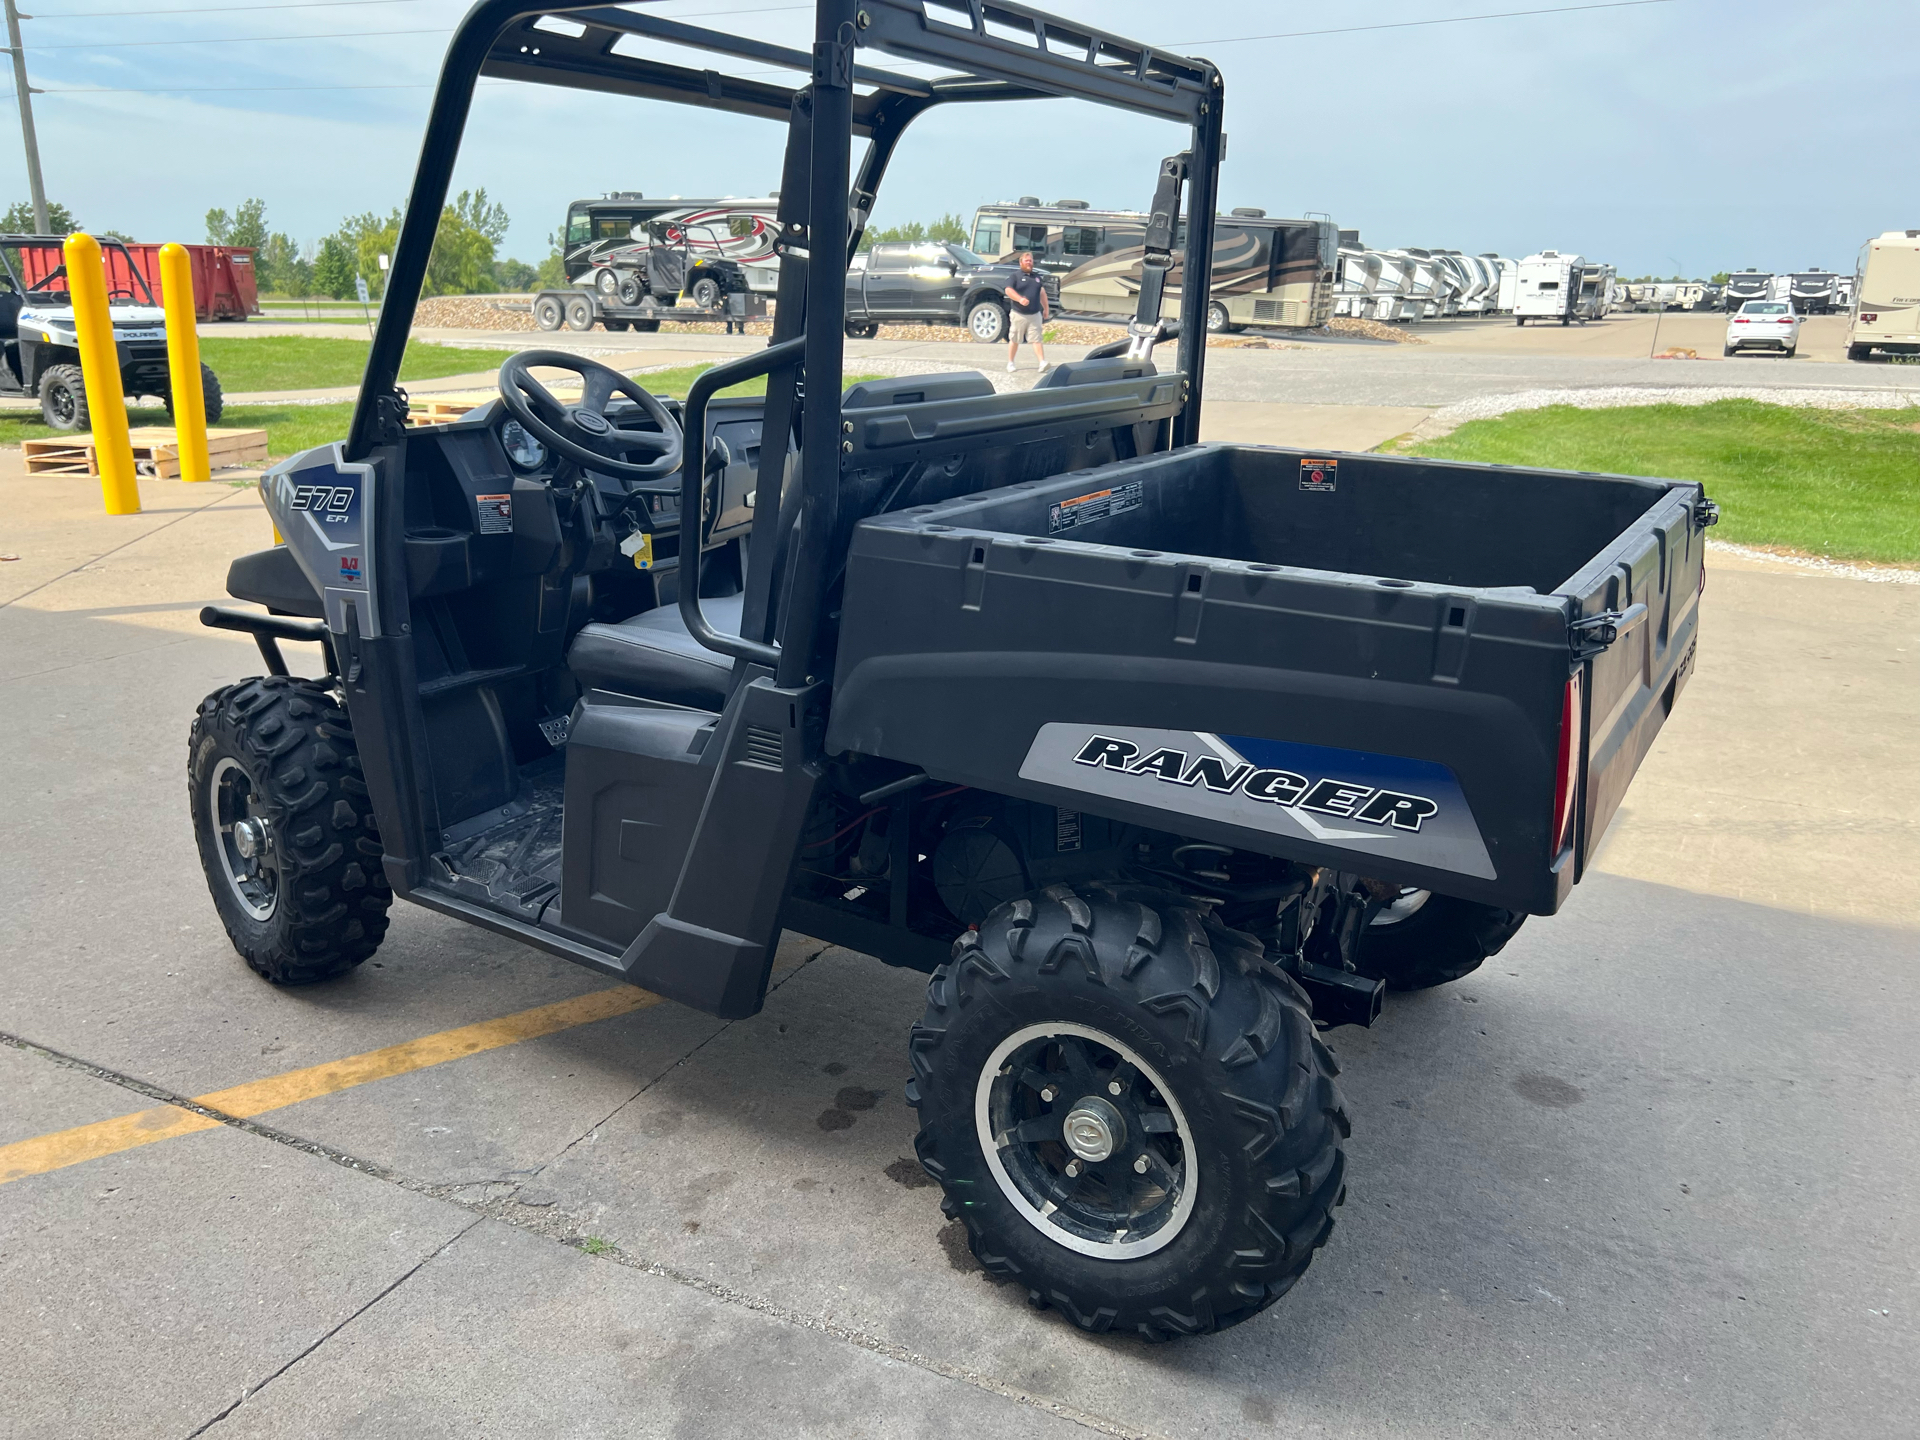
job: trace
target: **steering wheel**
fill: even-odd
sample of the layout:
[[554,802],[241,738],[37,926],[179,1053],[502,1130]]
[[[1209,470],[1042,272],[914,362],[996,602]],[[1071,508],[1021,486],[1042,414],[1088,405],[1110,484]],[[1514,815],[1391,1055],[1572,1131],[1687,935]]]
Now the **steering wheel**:
[[[531,350],[516,353],[499,369],[499,389],[504,406],[519,423],[553,451],[591,469],[626,480],[649,480],[673,473],[681,464],[684,441],[681,428],[661,402],[640,384],[608,366],[559,350]],[[532,366],[558,368],[579,375],[584,390],[578,404],[563,404],[529,373]],[[659,434],[622,428],[605,414],[607,403],[616,392],[630,398],[662,428]],[[622,458],[632,451],[655,456],[638,463]]]

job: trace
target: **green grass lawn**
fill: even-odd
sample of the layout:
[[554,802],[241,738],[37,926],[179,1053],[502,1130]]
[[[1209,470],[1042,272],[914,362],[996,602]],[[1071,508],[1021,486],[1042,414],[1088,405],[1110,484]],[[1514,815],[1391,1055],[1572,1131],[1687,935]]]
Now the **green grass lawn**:
[[1920,409],[1831,411],[1727,400],[1703,406],[1670,405],[1589,410],[1555,406],[1467,424],[1440,440],[1401,445],[1398,451],[1448,459],[1700,481],[1722,511],[1715,538],[1844,559],[1897,563],[1920,562]]
[[[317,405],[283,404],[237,405],[226,407],[218,428],[266,428],[270,453],[275,459],[347,436],[353,408],[352,401]],[[708,367],[696,364],[637,377],[653,393],[683,400],[695,377]],[[0,415],[0,445],[17,445],[25,438],[53,438],[59,434],[42,424],[37,413]],[[163,408],[130,408],[129,423],[133,426],[166,426],[171,423]],[[755,395],[765,393],[763,377],[720,393],[731,395]],[[858,374],[847,379],[847,385],[882,377]],[[272,341],[243,341],[239,345],[263,345]],[[467,355],[488,354],[495,352],[456,352]]]
[[[251,339],[201,338],[201,360],[213,368],[226,392],[314,389],[358,384],[365,368],[370,343],[363,339],[280,335]],[[468,349],[417,342],[410,345],[401,371],[402,382],[497,369],[511,351]]]

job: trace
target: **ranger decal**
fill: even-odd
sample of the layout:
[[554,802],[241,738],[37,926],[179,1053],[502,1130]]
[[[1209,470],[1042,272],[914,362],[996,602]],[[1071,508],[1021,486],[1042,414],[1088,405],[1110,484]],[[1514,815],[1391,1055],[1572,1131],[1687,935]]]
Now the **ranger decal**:
[[1247,736],[1129,727],[1100,727],[1056,722],[1042,725],[1019,772],[1023,778],[1147,806],[1487,878],[1496,873],[1458,781],[1447,767],[1434,762]]

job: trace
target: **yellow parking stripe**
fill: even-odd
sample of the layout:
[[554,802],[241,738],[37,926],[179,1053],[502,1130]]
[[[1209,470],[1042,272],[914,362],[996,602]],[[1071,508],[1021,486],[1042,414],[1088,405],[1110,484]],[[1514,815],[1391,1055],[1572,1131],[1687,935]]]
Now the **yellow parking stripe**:
[[[433,1034],[374,1051],[288,1072],[196,1097],[194,1102],[227,1115],[246,1118],[376,1081],[659,1004],[661,997],[634,987],[621,985],[499,1018]],[[0,1184],[218,1126],[221,1122],[172,1105],[163,1106],[14,1143],[0,1147]]]

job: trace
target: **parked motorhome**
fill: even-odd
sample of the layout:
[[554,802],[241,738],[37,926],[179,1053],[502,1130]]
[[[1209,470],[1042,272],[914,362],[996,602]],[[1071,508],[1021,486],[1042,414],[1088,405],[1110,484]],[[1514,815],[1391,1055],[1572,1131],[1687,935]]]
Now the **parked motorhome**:
[[1588,264],[1581,271],[1579,290],[1576,297],[1573,318],[1583,323],[1591,319],[1603,318],[1609,311],[1616,282],[1614,266],[1601,264]]
[[1820,270],[1805,271],[1789,275],[1789,300],[1799,314],[1826,314],[1836,309],[1839,277],[1835,272]]
[[1862,246],[1853,280],[1853,301],[1849,318],[1847,353],[1850,360],[1868,360],[1876,350],[1885,354],[1920,355],[1920,228],[1886,232]]
[[1517,325],[1524,326],[1528,320],[1557,321],[1564,325],[1575,319],[1586,263],[1582,256],[1547,250],[1523,258],[1518,264],[1518,281],[1514,313]]
[[1774,277],[1771,273],[1747,270],[1733,273],[1729,275],[1722,292],[1722,307],[1730,313],[1737,312],[1747,300],[1768,300],[1774,298],[1772,288]]
[[[1078,199],[1043,206],[1032,196],[1019,201],[982,206],[974,214],[971,249],[991,261],[1031,251],[1037,268],[1059,278],[1063,311],[1112,316],[1132,316],[1138,292],[1147,215],[1142,211],[1094,210]],[[1323,325],[1332,314],[1338,255],[1338,227],[1330,220],[1269,218],[1263,209],[1241,208],[1215,220],[1209,329],[1228,330],[1251,324],[1306,328]],[[1177,262],[1169,277],[1165,305],[1168,316],[1178,313],[1181,268]],[[1184,245],[1185,222],[1176,233],[1176,251]]]

